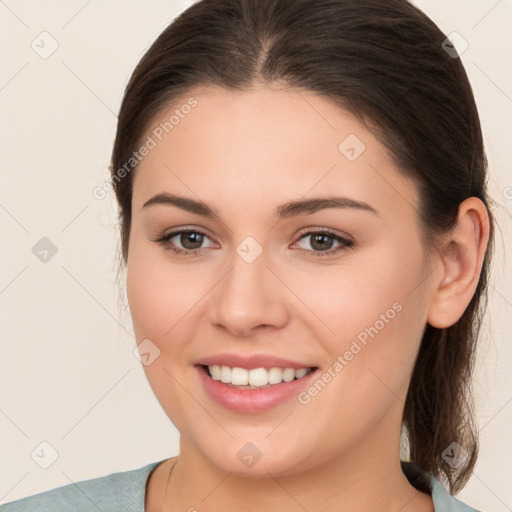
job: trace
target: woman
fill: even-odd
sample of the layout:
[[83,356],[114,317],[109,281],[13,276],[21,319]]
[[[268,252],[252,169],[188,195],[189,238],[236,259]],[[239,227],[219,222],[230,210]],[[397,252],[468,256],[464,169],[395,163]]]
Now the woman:
[[136,339],[147,378],[161,405],[181,434],[179,456],[29,497],[3,506],[1,511],[30,510],[211,511],[224,510],[305,510],[474,511],[452,496],[466,484],[477,459],[477,443],[470,398],[470,378],[481,315],[484,309],[494,227],[486,187],[486,163],[478,114],[467,75],[450,41],[428,17],[404,0],[203,0],[186,9],[158,38],[135,69],[123,98],[112,160],[112,181],[119,204],[123,259],[127,272],[127,291]]

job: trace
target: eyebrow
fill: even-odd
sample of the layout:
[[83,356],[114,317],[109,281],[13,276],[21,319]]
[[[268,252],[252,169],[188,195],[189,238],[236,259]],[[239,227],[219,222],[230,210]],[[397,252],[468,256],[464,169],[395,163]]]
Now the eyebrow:
[[[367,203],[346,197],[332,196],[330,197],[291,201],[277,207],[275,211],[275,216],[282,219],[303,215],[308,215],[325,209],[334,208],[351,208],[370,212],[376,215],[380,215],[378,211]],[[142,208],[146,208],[155,205],[172,205],[192,213],[209,218],[215,218],[220,219],[218,212],[206,203],[201,201],[166,193],[159,193],[145,202]]]

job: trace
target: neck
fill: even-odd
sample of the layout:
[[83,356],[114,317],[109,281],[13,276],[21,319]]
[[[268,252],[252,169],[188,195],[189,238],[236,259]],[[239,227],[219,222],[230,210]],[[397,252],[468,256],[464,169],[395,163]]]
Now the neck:
[[[376,509],[405,512],[431,512],[433,508],[431,496],[420,492],[410,485],[401,469],[399,455],[400,439],[384,440],[373,432],[364,443],[329,458],[325,455],[323,464],[297,471],[297,467],[292,468],[294,472],[273,475],[268,472],[264,475],[256,477],[227,472],[215,466],[182,437],[180,441],[180,455],[177,461],[171,460],[166,469],[166,475],[161,475],[161,490],[158,508],[147,507],[148,512],[155,510],[166,512],[200,510],[204,512],[242,510],[249,512],[263,510],[270,512],[294,512],[301,509],[322,512],[371,510]],[[171,479],[167,478],[172,467]]]

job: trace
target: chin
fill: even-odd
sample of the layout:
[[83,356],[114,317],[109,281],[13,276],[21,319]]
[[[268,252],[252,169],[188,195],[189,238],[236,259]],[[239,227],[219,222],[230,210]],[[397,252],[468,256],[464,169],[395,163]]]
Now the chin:
[[[304,455],[303,448],[291,450],[290,454],[282,447],[277,447],[268,442],[253,443],[249,441],[239,442],[234,441],[228,446],[220,447],[213,452],[210,447],[202,452],[212,465],[225,472],[242,477],[268,478],[269,474],[273,476],[283,476],[296,473],[301,469],[308,469],[302,465],[309,459]],[[300,460],[297,456],[297,452],[301,454]]]

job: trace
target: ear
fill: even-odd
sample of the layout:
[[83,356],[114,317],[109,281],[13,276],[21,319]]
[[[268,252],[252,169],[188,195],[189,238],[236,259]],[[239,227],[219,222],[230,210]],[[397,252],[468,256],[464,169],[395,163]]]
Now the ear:
[[441,278],[436,281],[432,301],[430,305],[427,321],[431,326],[439,328],[446,328],[456,323],[463,314],[475,292],[478,282],[490,234],[490,225],[487,208],[481,200],[475,197],[470,197],[461,203],[459,207],[457,223],[444,240],[439,255],[439,263],[444,270],[439,274]]

